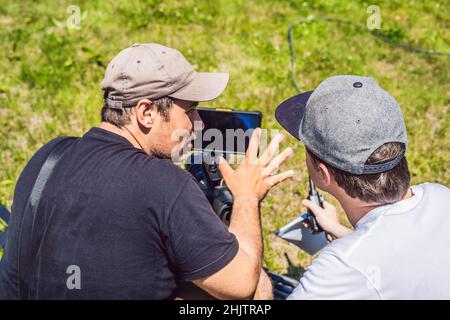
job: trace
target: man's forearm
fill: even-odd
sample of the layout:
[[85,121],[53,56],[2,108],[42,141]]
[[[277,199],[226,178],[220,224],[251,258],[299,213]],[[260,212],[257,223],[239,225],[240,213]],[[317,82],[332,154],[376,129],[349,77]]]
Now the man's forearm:
[[240,248],[246,253],[253,264],[258,277],[258,279],[261,268],[263,249],[262,235],[260,215],[259,201],[257,198],[237,197],[234,201],[232,214],[229,229],[236,237],[238,239]]

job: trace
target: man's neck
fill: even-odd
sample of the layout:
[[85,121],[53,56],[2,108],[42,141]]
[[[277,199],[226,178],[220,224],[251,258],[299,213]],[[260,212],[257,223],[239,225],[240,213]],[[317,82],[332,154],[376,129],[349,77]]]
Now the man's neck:
[[[335,196],[341,205],[347,216],[352,226],[355,226],[359,220],[372,210],[376,208],[385,205],[383,204],[378,204],[368,203],[363,201],[356,198],[352,198],[341,189],[337,191]],[[405,200],[411,198],[414,194],[409,186],[407,193],[398,201]]]
[[99,127],[105,130],[112,132],[121,136],[128,140],[135,148],[143,150],[146,153],[150,155],[150,150],[146,150],[145,146],[141,144],[142,143],[138,141],[139,137],[137,133],[132,133],[134,129],[130,128],[121,128],[107,122],[101,122],[100,126]]

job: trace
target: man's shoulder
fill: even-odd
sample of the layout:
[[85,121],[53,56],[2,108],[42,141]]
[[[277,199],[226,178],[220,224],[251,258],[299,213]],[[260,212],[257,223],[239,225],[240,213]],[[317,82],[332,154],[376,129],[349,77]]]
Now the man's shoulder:
[[30,160],[30,162],[36,160],[37,157],[40,160],[44,159],[45,160],[47,156],[51,153],[58,143],[64,140],[74,138],[76,137],[61,136],[56,138],[55,138],[46,143],[39,148]]
[[428,195],[434,196],[441,197],[442,200],[446,201],[450,201],[450,196],[449,198],[450,193],[450,189],[446,186],[441,184],[435,183],[431,183],[427,182],[422,184],[414,186],[413,187],[413,191],[416,190],[421,190]]
[[364,241],[365,235],[364,235],[367,230],[361,231],[363,230],[355,230],[350,234],[344,237],[334,240],[321,252],[326,255],[331,255],[336,257],[340,260],[344,261],[344,260],[348,262],[348,259],[351,253],[360,243]]
[[[336,264],[340,264],[342,268],[348,269],[363,274],[366,272],[366,266],[367,262],[376,260],[378,257],[377,251],[379,253],[377,241],[378,237],[377,226],[377,221],[379,217],[377,218],[352,232],[352,233],[344,237],[335,240],[328,245],[322,252],[324,257],[332,257]],[[368,255],[372,255],[369,258]]]
[[190,173],[171,161],[171,159],[150,158],[141,152],[137,157],[141,158],[139,162],[139,169],[134,172],[135,178],[141,181],[144,186],[152,187],[152,188],[156,187],[162,191],[170,193],[175,196],[175,193],[179,193],[187,184],[195,184],[193,177]]
[[31,158],[26,165],[19,178],[19,181],[24,179],[25,177],[32,178],[28,180],[34,181],[34,180],[43,164],[47,158],[54,149],[57,144],[62,140],[69,137],[58,137],[50,141],[45,144],[38,149]]
[[402,233],[402,225],[409,223],[414,223],[421,215],[412,216],[409,214],[424,209],[416,204],[421,203],[429,208],[429,202],[434,203],[437,208],[443,209],[445,207],[441,204],[450,202],[450,189],[443,185],[435,183],[424,183],[411,188],[420,197],[413,203],[410,199],[375,209],[372,213],[369,212],[363,224],[359,225],[352,233],[329,244],[324,251],[334,255],[346,261],[350,264],[364,256],[366,260],[370,260],[369,256],[382,258],[383,252],[390,250],[379,250],[378,248],[382,247],[389,248],[389,241],[401,242],[403,238],[398,236]]
[[172,182],[176,184],[179,184],[181,180],[185,181],[188,179],[192,179],[192,175],[185,170],[184,170],[178,165],[174,163],[169,159],[151,158],[141,152],[140,156],[143,161],[143,170],[152,175],[157,175],[165,181]]

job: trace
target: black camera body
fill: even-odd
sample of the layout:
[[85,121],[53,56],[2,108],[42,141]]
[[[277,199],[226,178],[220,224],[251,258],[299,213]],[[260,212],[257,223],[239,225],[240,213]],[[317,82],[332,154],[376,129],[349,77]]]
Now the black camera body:
[[194,176],[199,186],[206,196],[216,214],[225,225],[229,227],[233,204],[233,199],[232,195],[226,186],[222,185],[222,177],[218,168],[214,154],[207,152],[195,153],[191,155],[190,160],[186,165],[186,169]]

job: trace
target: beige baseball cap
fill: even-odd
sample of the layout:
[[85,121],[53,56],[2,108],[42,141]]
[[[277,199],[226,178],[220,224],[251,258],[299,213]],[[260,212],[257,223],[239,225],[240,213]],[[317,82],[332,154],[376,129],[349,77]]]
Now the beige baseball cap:
[[209,101],[218,97],[225,90],[229,77],[229,73],[213,73],[195,72],[192,66],[179,51],[154,43],[147,43],[141,44],[137,43],[125,49],[112,59],[106,70],[105,76],[101,84],[104,95],[105,104],[111,108],[120,109],[133,106],[142,98],[157,99],[165,96],[188,101]]

